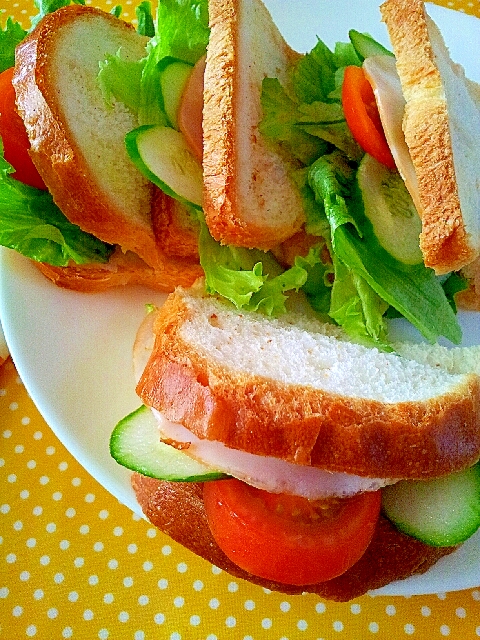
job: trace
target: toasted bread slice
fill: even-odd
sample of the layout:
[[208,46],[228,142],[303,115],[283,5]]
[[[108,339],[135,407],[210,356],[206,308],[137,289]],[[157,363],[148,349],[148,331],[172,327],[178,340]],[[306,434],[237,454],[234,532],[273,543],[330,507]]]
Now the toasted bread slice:
[[64,267],[58,267],[43,263],[35,263],[41,272],[56,285],[64,288],[87,293],[97,293],[115,287],[133,284],[143,285],[159,291],[170,293],[179,285],[189,287],[199,278],[203,276],[203,270],[197,261],[186,258],[163,255],[161,263],[157,260],[157,268],[151,267],[135,254],[131,252],[123,253],[118,247],[107,264],[102,264],[72,265]]
[[350,342],[339,328],[296,313],[273,319],[254,313],[238,311],[231,305],[205,295],[200,284],[188,290],[178,289],[168,298],[155,323],[155,347],[136,390],[145,404],[160,410],[168,420],[182,424],[199,437],[222,442],[229,447],[264,456],[274,456],[294,463],[374,478],[424,478],[440,476],[471,465],[480,458],[480,377],[474,373],[453,374],[443,369]]
[[129,25],[109,14],[87,6],[71,5],[47,15],[17,48],[14,80],[18,109],[25,123],[31,146],[31,156],[56,203],[70,221],[104,241],[136,253],[152,267],[158,267],[159,257],[151,222],[151,185],[140,173],[127,156],[124,143],[125,134],[139,125],[136,118],[123,104],[116,102],[111,107],[106,105],[96,80],[100,63],[108,54],[115,55],[120,48],[125,60],[138,60],[144,57],[147,39],[140,35]]
[[459,269],[472,262],[480,253],[480,162],[476,140],[480,139],[480,102],[476,86],[465,78],[464,69],[452,62],[439,30],[426,13],[423,0],[388,0],[381,5],[382,16],[387,26],[397,61],[397,68],[406,102],[403,128],[418,180],[421,205],[422,230],[420,241],[425,263],[439,274]]
[[157,242],[165,254],[172,256],[179,256],[192,259],[198,262],[199,258],[198,242],[199,234],[199,224],[187,209],[186,205],[172,198],[161,191],[157,190],[154,197],[152,209],[152,223]]
[[203,165],[204,171],[204,207],[207,224],[213,237],[224,244],[270,249],[298,231],[305,218],[300,196],[290,177],[288,163],[259,134],[258,125],[262,115],[260,99],[263,79],[268,76],[277,78],[284,83],[287,68],[298,55],[286,44],[261,0],[211,0],[209,4],[211,32],[205,72],[203,125],[204,145]]
[[294,586],[271,582],[248,573],[233,563],[218,546],[210,532],[203,501],[203,487],[200,483],[164,482],[134,473],[132,477],[132,483],[138,502],[149,521],[172,538],[209,562],[235,576],[272,590],[293,594],[306,592],[315,593],[324,598],[337,601],[347,601],[360,596],[369,590],[379,588],[395,580],[403,579],[415,574],[423,573],[442,557],[454,551],[455,547],[432,547],[401,533],[385,518],[381,516],[372,540],[363,557],[345,573],[335,579],[314,585]]

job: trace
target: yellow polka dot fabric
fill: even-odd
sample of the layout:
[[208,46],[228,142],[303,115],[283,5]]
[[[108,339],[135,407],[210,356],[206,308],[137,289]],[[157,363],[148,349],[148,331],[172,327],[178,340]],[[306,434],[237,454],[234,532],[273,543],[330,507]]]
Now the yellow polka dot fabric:
[[[480,637],[480,589],[406,598],[364,596],[348,603],[331,603],[312,595],[292,596],[269,592],[229,576],[185,550],[120,504],[77,463],[43,421],[20,381],[10,358],[0,369],[0,639],[37,638],[43,640],[70,638],[86,640],[126,639],[205,640],[295,640],[351,640],[412,638],[418,640],[445,638],[468,640]],[[33,5],[25,0],[1,0],[1,9],[20,20],[34,14]],[[480,16],[480,1],[471,2],[443,1],[437,4]],[[131,0],[122,3],[124,19],[134,20],[134,6]],[[117,3],[104,0],[103,9]]]

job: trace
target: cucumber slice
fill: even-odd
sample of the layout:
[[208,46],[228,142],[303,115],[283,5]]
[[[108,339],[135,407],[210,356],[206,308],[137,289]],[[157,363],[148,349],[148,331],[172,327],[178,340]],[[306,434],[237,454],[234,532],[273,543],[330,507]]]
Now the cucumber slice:
[[362,33],[352,29],[349,32],[349,38],[357,54],[361,61],[368,57],[376,55],[386,55],[393,56],[394,54],[367,34]]
[[421,220],[419,215],[400,175],[396,171],[392,171],[366,153],[360,164],[357,175],[358,182],[362,195],[366,215],[372,224],[375,235],[383,248],[397,260],[409,265],[419,264],[423,262],[423,258],[419,243],[419,238],[421,231]]
[[382,500],[384,513],[396,526],[399,530],[432,546],[450,546],[459,544],[469,538],[480,526],[480,466],[477,462],[473,467],[443,478],[423,481],[403,481],[382,489]]
[[122,419],[116,426],[110,438],[110,454],[120,465],[147,476],[163,480],[174,481],[196,481],[200,482],[224,478],[226,475],[191,458],[185,453],[160,441],[158,424],[151,410],[145,406],[141,407]]
[[164,104],[165,111],[171,125],[178,131],[178,124],[177,115],[183,93],[186,83],[192,72],[193,67],[187,63],[172,58],[164,67],[161,73],[160,82]]
[[182,133],[170,127],[159,125],[144,125],[128,133],[125,139],[126,149],[131,159],[140,171],[152,182],[161,188],[165,193],[186,204],[201,208],[203,192],[203,174],[202,167],[191,151]]

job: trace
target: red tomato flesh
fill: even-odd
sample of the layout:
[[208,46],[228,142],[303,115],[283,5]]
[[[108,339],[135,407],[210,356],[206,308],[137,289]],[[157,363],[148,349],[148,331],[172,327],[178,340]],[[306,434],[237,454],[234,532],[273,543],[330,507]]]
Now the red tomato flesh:
[[254,575],[267,579],[293,585],[307,585],[325,581],[342,574],[360,559],[370,542],[379,516],[381,500],[380,491],[361,494],[348,498],[311,501],[304,498],[282,494],[273,494],[250,486],[236,479],[231,479],[204,483],[204,503],[210,528],[217,543],[227,556],[240,567]]
[[342,89],[342,104],[346,121],[354,138],[363,149],[377,160],[392,170],[396,170],[396,165],[385,137],[374,94],[362,68],[355,66],[347,66],[345,71]]
[[201,161],[203,156],[203,130],[202,126],[203,114],[203,102],[204,76],[206,60],[204,55],[195,65],[183,91],[178,114],[178,122],[179,128],[196,157]]
[[16,111],[15,92],[12,83],[13,67],[6,70],[0,74],[0,135],[3,142],[5,159],[14,167],[15,173],[9,175],[28,185],[41,189],[46,189],[45,185],[29,155],[30,144],[23,121]]

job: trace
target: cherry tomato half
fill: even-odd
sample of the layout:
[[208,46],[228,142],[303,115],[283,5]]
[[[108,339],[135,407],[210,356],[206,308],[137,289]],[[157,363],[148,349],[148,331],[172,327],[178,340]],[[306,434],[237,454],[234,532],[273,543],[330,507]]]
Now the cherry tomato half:
[[348,66],[345,71],[342,89],[342,104],[346,121],[354,138],[363,149],[377,160],[392,170],[396,169],[396,165],[385,136],[372,88],[366,77],[362,67]]
[[240,567],[254,575],[286,584],[299,585],[313,584],[331,579],[345,572],[362,556],[371,540],[379,515],[381,498],[379,492],[369,492],[349,498],[310,501],[304,498],[281,494],[273,494],[252,487],[236,479],[204,483],[204,503],[211,531],[217,543],[227,556]]
[[44,183],[32,161],[29,154],[30,145],[23,121],[16,111],[15,92],[12,83],[13,67],[3,71],[0,75],[0,135],[3,142],[5,159],[15,168],[15,172],[10,176],[24,183],[40,189],[46,188]]

